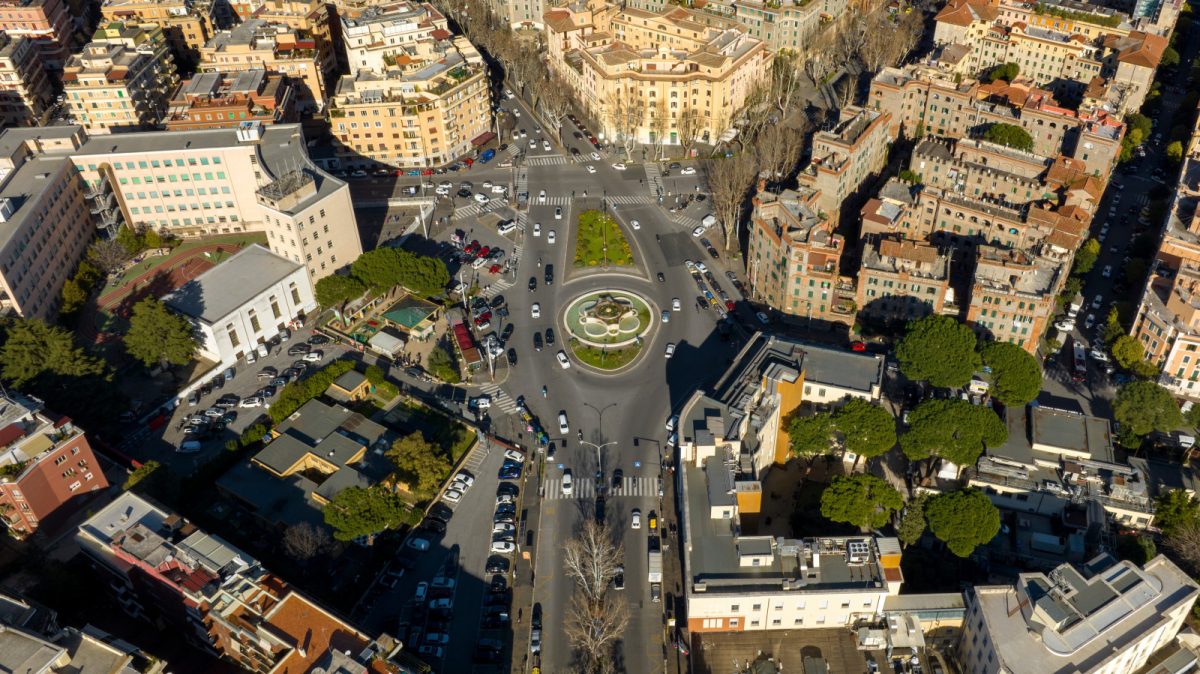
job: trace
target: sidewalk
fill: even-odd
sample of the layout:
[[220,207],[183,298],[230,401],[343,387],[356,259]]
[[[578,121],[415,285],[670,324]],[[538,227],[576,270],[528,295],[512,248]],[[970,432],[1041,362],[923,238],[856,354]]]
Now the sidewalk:
[[536,449],[532,447],[527,460],[536,468],[525,472],[521,486],[523,517],[520,524],[519,543],[526,541],[530,531],[534,533],[533,544],[530,548],[519,544],[519,554],[514,558],[512,587],[513,591],[512,612],[515,616],[512,625],[511,668],[512,674],[525,674],[531,670],[533,656],[529,652],[532,610],[534,595],[534,571],[540,540],[539,532],[541,499],[540,494],[540,482],[544,464]]
[[684,674],[690,671],[690,660],[675,647],[678,638],[690,647],[690,637],[687,633],[686,598],[684,591],[685,576],[683,566],[683,528],[680,524],[675,482],[674,457],[670,457],[666,462],[666,469],[662,472],[663,496],[660,502],[660,510],[665,518],[662,524],[667,529],[668,536],[665,542],[670,547],[664,551],[664,611],[663,636],[665,665],[664,670],[667,674]]

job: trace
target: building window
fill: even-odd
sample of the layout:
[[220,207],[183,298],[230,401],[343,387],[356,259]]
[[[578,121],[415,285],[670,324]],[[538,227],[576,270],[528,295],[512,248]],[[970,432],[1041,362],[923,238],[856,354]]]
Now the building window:
[[254,333],[256,334],[261,331],[261,327],[256,313],[254,310],[250,310],[248,316]]
[[271,307],[273,314],[274,318],[279,319],[282,314],[279,308],[278,301],[274,296],[270,298]]

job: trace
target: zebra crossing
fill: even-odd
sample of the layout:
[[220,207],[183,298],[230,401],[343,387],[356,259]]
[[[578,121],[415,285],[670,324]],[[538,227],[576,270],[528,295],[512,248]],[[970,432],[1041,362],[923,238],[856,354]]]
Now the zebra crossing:
[[[572,480],[573,485],[572,494],[568,495],[564,494],[562,488],[562,478],[558,477],[545,479],[545,500],[561,500],[594,498],[596,493],[595,480],[591,478],[576,478]],[[658,497],[656,478],[644,477],[624,477],[620,486],[608,490],[607,494],[612,497]]]
[[480,294],[487,299],[491,299],[514,285],[514,283],[509,274],[503,274],[500,278],[488,284]]
[[569,206],[571,202],[571,197],[567,196],[548,196],[544,199],[535,197],[532,203],[535,205],[544,206],[560,206],[562,207]]
[[513,157],[520,152],[521,148],[516,141],[508,146],[506,150],[502,153],[508,157]]
[[700,221],[681,212],[671,214],[671,219],[678,224],[682,225],[690,230],[701,224]]
[[652,197],[656,198],[663,193],[663,186],[660,167],[655,161],[645,164],[646,183],[649,193]]
[[607,202],[620,205],[636,205],[657,204],[657,198],[645,195],[620,195],[607,197]]
[[491,397],[491,401],[492,409],[498,409],[505,414],[515,414],[517,411],[517,406],[514,400],[499,385],[492,383],[485,383],[480,387],[483,392]]
[[505,204],[503,199],[493,199],[485,204],[473,203],[463,207],[457,208],[454,213],[453,218],[457,220],[473,217],[485,212],[504,206]]
[[[477,442],[466,459],[464,461],[463,466],[471,475],[478,475],[481,467],[486,459],[490,449],[490,444],[485,441],[481,442]],[[452,509],[457,504],[446,502]]]
[[543,155],[541,156],[527,157],[524,163],[528,166],[545,166],[564,165],[568,163],[567,159],[560,155]]
[[523,167],[518,169],[515,184],[515,190],[517,194],[528,193],[528,169]]

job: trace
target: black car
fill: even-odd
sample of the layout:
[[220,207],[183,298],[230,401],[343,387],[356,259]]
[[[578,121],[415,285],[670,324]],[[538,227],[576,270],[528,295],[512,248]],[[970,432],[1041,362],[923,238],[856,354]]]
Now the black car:
[[621,487],[623,479],[623,469],[617,469],[613,471],[612,480],[612,487],[615,489]]
[[706,249],[710,255],[714,259],[719,259],[719,253],[715,247],[710,247]]
[[573,132],[573,137],[576,139],[582,139],[583,137],[581,133],[579,132]]
[[454,512],[453,510],[443,503],[439,502],[432,506],[429,511],[428,517],[439,520],[445,523],[449,522]]
[[515,524],[515,513],[505,512],[498,512],[494,515],[493,522],[495,524],[505,523],[510,524]]
[[672,170],[677,170],[681,168],[681,164],[677,162],[673,162],[669,164],[668,168]]
[[504,573],[508,571],[510,564],[508,559],[498,555],[494,555],[488,558],[485,572],[493,574]]
[[579,156],[580,154],[579,150],[573,147],[571,149],[570,147],[570,152],[572,155]]
[[501,342],[507,343],[511,336],[515,328],[513,324],[509,323],[503,329],[499,338]]
[[295,369],[302,375],[308,368],[308,362],[301,360],[295,360],[291,365],[291,369]]
[[200,390],[201,396],[204,397],[212,393],[213,389],[211,383],[205,383],[201,385]]
[[506,592],[508,585],[504,576],[498,574],[493,576],[490,585],[491,592],[496,593]]
[[537,286],[537,282],[536,277],[530,277],[529,284],[528,282],[528,287],[531,292],[536,290]]
[[540,332],[534,332],[533,339],[534,347],[536,351],[540,351],[543,346],[543,341],[542,336]]
[[553,328],[547,328],[545,332],[545,340],[547,345],[551,346],[555,344],[555,337],[554,333]]
[[440,520],[431,518],[425,520],[422,524],[422,528],[429,531],[439,534],[445,533],[446,529],[446,524]]
[[658,274],[657,272],[657,280],[660,282],[665,282],[665,277],[663,273],[659,272]]
[[264,398],[268,398],[273,397],[276,393],[275,387],[271,386],[265,386],[254,394],[255,397]]
[[473,193],[469,189],[465,188],[460,188],[456,193],[458,197],[466,199],[473,197]]
[[548,287],[553,284],[553,265],[547,264],[545,267],[545,273],[544,275],[545,283]]
[[311,347],[307,344],[302,343],[296,344],[290,347],[287,352],[289,356],[293,356],[305,354],[311,351]]
[[503,295],[497,295],[493,297],[490,303],[491,307],[497,308],[507,303]]
[[510,366],[516,366],[518,361],[517,354],[515,350],[510,348],[507,352],[507,356],[508,362]]
[[330,341],[330,339],[324,335],[314,334],[307,340],[308,344],[316,346],[328,344]]
[[225,383],[225,378],[223,374],[219,374],[214,377],[212,381],[213,385],[217,389],[222,389]]
[[497,488],[497,495],[510,495],[515,497],[519,492],[518,486],[510,482],[500,482]]

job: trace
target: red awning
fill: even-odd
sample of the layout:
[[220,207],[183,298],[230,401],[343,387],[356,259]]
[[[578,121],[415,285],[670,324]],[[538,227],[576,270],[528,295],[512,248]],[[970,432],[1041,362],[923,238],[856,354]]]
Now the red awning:
[[495,139],[496,138],[496,134],[492,132],[485,132],[471,141],[471,144],[476,147],[481,146]]

